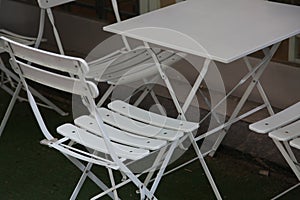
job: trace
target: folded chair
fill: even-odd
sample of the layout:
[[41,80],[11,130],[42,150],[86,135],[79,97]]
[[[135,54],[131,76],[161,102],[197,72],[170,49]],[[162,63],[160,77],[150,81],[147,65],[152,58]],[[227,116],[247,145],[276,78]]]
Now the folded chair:
[[[146,82],[153,81],[153,75],[159,74],[156,67],[151,61],[152,57],[147,51],[144,46],[140,46],[132,48],[127,38],[121,35],[121,37],[124,47],[98,59],[96,59],[88,63],[90,68],[87,78],[106,83],[110,85],[106,92],[99,101],[97,105],[101,106],[110,95],[115,87],[118,85],[122,85],[133,82],[137,80],[143,80]],[[38,3],[41,9],[45,9],[52,26],[53,31],[59,52],[64,55],[64,50],[58,30],[55,24],[55,20],[51,9],[56,6],[68,3],[75,0],[38,0]],[[182,58],[173,52],[163,50],[156,48],[154,52],[161,63],[165,65],[170,66]],[[144,91],[140,97],[136,100],[135,105],[139,104],[149,91],[155,101],[159,103],[153,91],[148,84],[143,90]],[[119,12],[117,0],[111,0],[114,12],[117,22],[121,22],[121,18]],[[126,62],[118,62],[121,60],[126,60]],[[126,55],[123,59],[124,53]]]
[[[16,100],[23,100],[25,99],[20,96],[19,95],[20,91],[22,88],[19,77],[14,73],[12,72],[8,66],[5,66],[3,61],[1,57],[0,58],[0,88],[1,88],[5,91],[12,96],[12,98],[4,116],[1,122],[0,129],[0,137],[1,135],[7,122]],[[25,45],[33,45],[37,48],[42,40],[41,35],[40,33],[37,38],[29,37],[28,37],[14,33],[4,29],[0,29],[0,36],[4,36]],[[62,115],[66,115],[67,114],[49,100],[32,88],[31,88],[34,95],[38,97],[41,101],[44,104],[40,104],[42,105],[55,110],[57,112]],[[0,42],[0,54],[4,53],[5,52],[3,48],[3,43]],[[41,18],[43,18],[43,14],[41,12]]]
[[291,146],[300,149],[300,138],[299,140],[300,134],[300,102],[299,102],[269,117],[257,122],[252,124],[249,126],[250,130],[254,131],[258,133],[264,133],[262,134],[268,133],[268,135],[274,142],[277,147],[296,176],[299,181],[299,183],[285,191],[273,198],[274,199],[278,198],[300,185],[300,166],[293,151],[292,152]]
[[[221,199],[220,195],[203,157],[193,137],[193,131],[198,130],[199,124],[197,123],[176,119],[149,112],[120,100],[116,100],[108,104],[108,108],[101,107],[97,107],[95,100],[99,93],[97,86],[92,82],[87,80],[86,76],[89,72],[89,65],[82,59],[53,53],[37,49],[23,45],[2,37],[5,49],[10,55],[13,68],[18,75],[27,91],[28,99],[37,121],[45,138],[41,143],[59,151],[66,156],[81,169],[83,173],[70,199],[75,199],[87,176],[95,178],[91,171],[93,165],[101,166],[107,169],[111,183],[110,189],[102,183],[97,185],[104,191],[98,195],[95,196],[91,199],[97,199],[108,193],[113,199],[119,199],[117,189],[121,187],[129,182],[133,182],[138,189],[141,199],[156,199],[155,192],[164,172],[176,148],[186,140],[190,140],[193,147],[213,189],[217,198]],[[54,138],[50,132],[48,131],[27,83],[27,79],[43,85],[80,96],[89,113],[78,117],[72,122],[63,124],[57,128],[57,132],[62,138]],[[132,167],[135,163],[145,160],[152,162],[142,169],[136,170]],[[113,174],[118,171],[128,179],[116,183]],[[83,170],[79,161],[83,161],[87,164]],[[155,175],[154,182],[150,185],[150,179]]]

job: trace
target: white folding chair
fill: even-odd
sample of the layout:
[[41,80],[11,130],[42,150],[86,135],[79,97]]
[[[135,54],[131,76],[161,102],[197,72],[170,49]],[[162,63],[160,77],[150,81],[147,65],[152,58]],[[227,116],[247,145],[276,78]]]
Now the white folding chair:
[[[8,66],[5,66],[5,65],[1,57],[0,58],[0,88],[1,88],[5,91],[12,96],[12,98],[1,122],[0,129],[0,136],[1,136],[12,110],[15,103],[17,99],[21,101],[25,99],[20,96],[19,95],[21,88],[22,90],[22,85],[18,76],[10,70]],[[4,29],[0,29],[0,36],[4,36],[25,45],[33,45],[37,48],[42,40],[41,34],[39,34],[37,38],[23,36]],[[32,93],[40,99],[42,103],[41,105],[53,109],[57,112],[62,115],[66,115],[67,114],[58,107],[53,103],[37,91],[32,88]],[[4,53],[5,52],[3,48],[3,43],[0,42],[0,54]],[[41,17],[42,19],[42,15],[41,13]]]
[[[140,193],[141,199],[157,199],[154,195],[165,169],[173,155],[175,149],[183,143],[183,141],[189,140],[197,154],[200,162],[217,198],[221,199],[220,195],[203,157],[196,143],[192,132],[198,129],[199,123],[190,122],[185,120],[176,119],[146,111],[119,100],[112,101],[107,108],[98,108],[94,100],[99,94],[97,86],[92,82],[85,79],[89,71],[89,65],[82,59],[53,53],[37,49],[23,45],[2,37],[5,49],[10,55],[13,68],[20,78],[27,91],[29,102],[37,120],[41,130],[46,138],[41,143],[58,150],[66,156],[83,171],[82,175],[70,199],[75,199],[87,176],[95,180],[95,176],[91,171],[93,165],[97,165],[107,168],[111,185],[110,189],[101,182],[97,185],[104,191],[91,199],[97,199],[108,193],[112,198],[119,199],[117,189],[130,182],[134,182]],[[27,84],[28,79],[37,83],[80,96],[90,114],[80,116],[74,120],[74,123],[66,123],[58,127],[57,131],[63,138],[54,138],[48,130],[40,113],[30,90]],[[135,163],[145,159],[150,159],[145,163],[152,161],[147,167],[141,168],[137,171],[133,171],[132,167]],[[113,176],[113,171],[119,171],[129,179],[116,183]],[[87,164],[84,169],[79,161],[87,161]],[[148,189],[149,183],[154,174],[155,177],[154,181]],[[146,176],[140,176],[146,173]]]
[[274,142],[277,147],[296,176],[299,181],[299,183],[285,191],[273,198],[274,199],[278,198],[300,185],[300,167],[299,163],[296,158],[296,157],[291,148],[291,146],[300,149],[300,138],[296,138],[300,136],[300,102],[299,102],[269,117],[252,124],[249,126],[250,130],[263,134],[268,133],[268,135]]
[[[116,86],[133,82],[137,80],[143,80],[147,83],[147,78],[159,73],[158,72],[154,62],[149,62],[152,58],[145,48],[145,46],[139,46],[132,49],[126,37],[121,36],[124,47],[105,56],[88,63],[90,67],[90,71],[87,75],[88,78],[101,82],[108,83],[110,86],[96,105],[101,106],[110,95]],[[51,8],[60,5],[68,3],[75,0],[37,0],[41,9],[45,9],[51,23],[56,42],[60,53],[64,55],[65,54],[59,33],[56,27],[54,17]],[[169,66],[181,59],[175,52],[167,51],[156,48],[154,51],[161,64]],[[156,102],[159,103],[149,85],[148,85],[141,89],[145,90],[135,103],[136,105],[140,103],[145,96],[150,92],[151,95]],[[117,22],[121,22],[121,18],[119,12],[117,0],[111,0],[114,12]],[[120,62],[120,60],[124,61],[125,58],[127,62]]]

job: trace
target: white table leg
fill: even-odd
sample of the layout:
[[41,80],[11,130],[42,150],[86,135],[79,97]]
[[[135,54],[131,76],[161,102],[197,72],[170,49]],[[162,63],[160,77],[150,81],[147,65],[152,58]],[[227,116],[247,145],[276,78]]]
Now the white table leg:
[[[252,70],[254,74],[251,74],[252,80],[236,107],[228,121],[226,127],[224,127],[214,145],[213,145],[211,153],[208,155],[213,156],[215,152],[218,148],[221,143],[227,132],[231,126],[237,120],[235,120],[240,112],[245,103],[255,86],[259,83],[259,79],[265,70],[272,58],[278,48],[280,44],[281,43],[278,43],[274,45],[268,50],[266,47],[265,52],[267,51],[264,58],[258,66],[260,68],[255,68]],[[264,99],[264,101],[266,100],[268,99]],[[265,94],[264,91],[263,94]],[[251,113],[251,111],[248,112]]]

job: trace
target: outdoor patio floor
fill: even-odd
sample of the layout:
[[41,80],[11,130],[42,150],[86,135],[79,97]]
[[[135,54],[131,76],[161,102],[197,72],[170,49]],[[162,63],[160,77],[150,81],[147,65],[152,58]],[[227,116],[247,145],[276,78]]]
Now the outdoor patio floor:
[[[54,199],[61,200],[69,198],[81,174],[79,170],[75,167],[61,154],[54,150],[39,144],[39,142],[43,137],[39,129],[27,102],[18,102],[15,107],[7,125],[0,139],[0,200],[50,200]],[[223,199],[237,199],[250,200],[269,199],[273,197],[284,190],[297,183],[297,180],[289,169],[282,168],[266,161],[261,162],[261,160],[225,147],[221,147],[213,158],[207,157],[206,160],[216,182]],[[206,200],[215,198],[201,167],[199,162],[193,162],[193,163],[163,178],[155,195],[160,199],[167,200],[195,200],[202,199]],[[87,181],[84,185],[79,195],[78,199],[88,199],[101,192],[91,181]],[[47,118],[50,125],[49,129],[53,131],[63,118],[56,113],[48,109],[43,108],[42,111]],[[132,185],[128,185],[120,189],[120,198],[128,200],[140,199],[135,192],[136,188]],[[9,100],[9,95],[0,89],[0,119],[2,119]],[[282,199],[299,199],[300,187],[287,194]],[[95,172],[103,177],[107,182],[107,174],[105,170],[95,168]],[[184,160],[194,155],[189,151],[180,160]],[[260,175],[260,170],[267,170],[270,172],[268,176]],[[71,121],[71,115],[67,118]],[[102,199],[110,199],[106,197]],[[62,107],[66,109],[69,107]]]

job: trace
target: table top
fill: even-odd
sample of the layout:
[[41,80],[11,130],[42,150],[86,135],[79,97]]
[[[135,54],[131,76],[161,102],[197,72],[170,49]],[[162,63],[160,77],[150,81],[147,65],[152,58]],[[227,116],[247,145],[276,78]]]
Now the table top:
[[189,0],[163,8],[114,24],[104,27],[105,31],[121,34],[136,39],[159,45],[176,50],[208,58],[225,63],[228,63],[300,33],[300,7],[261,0]]

